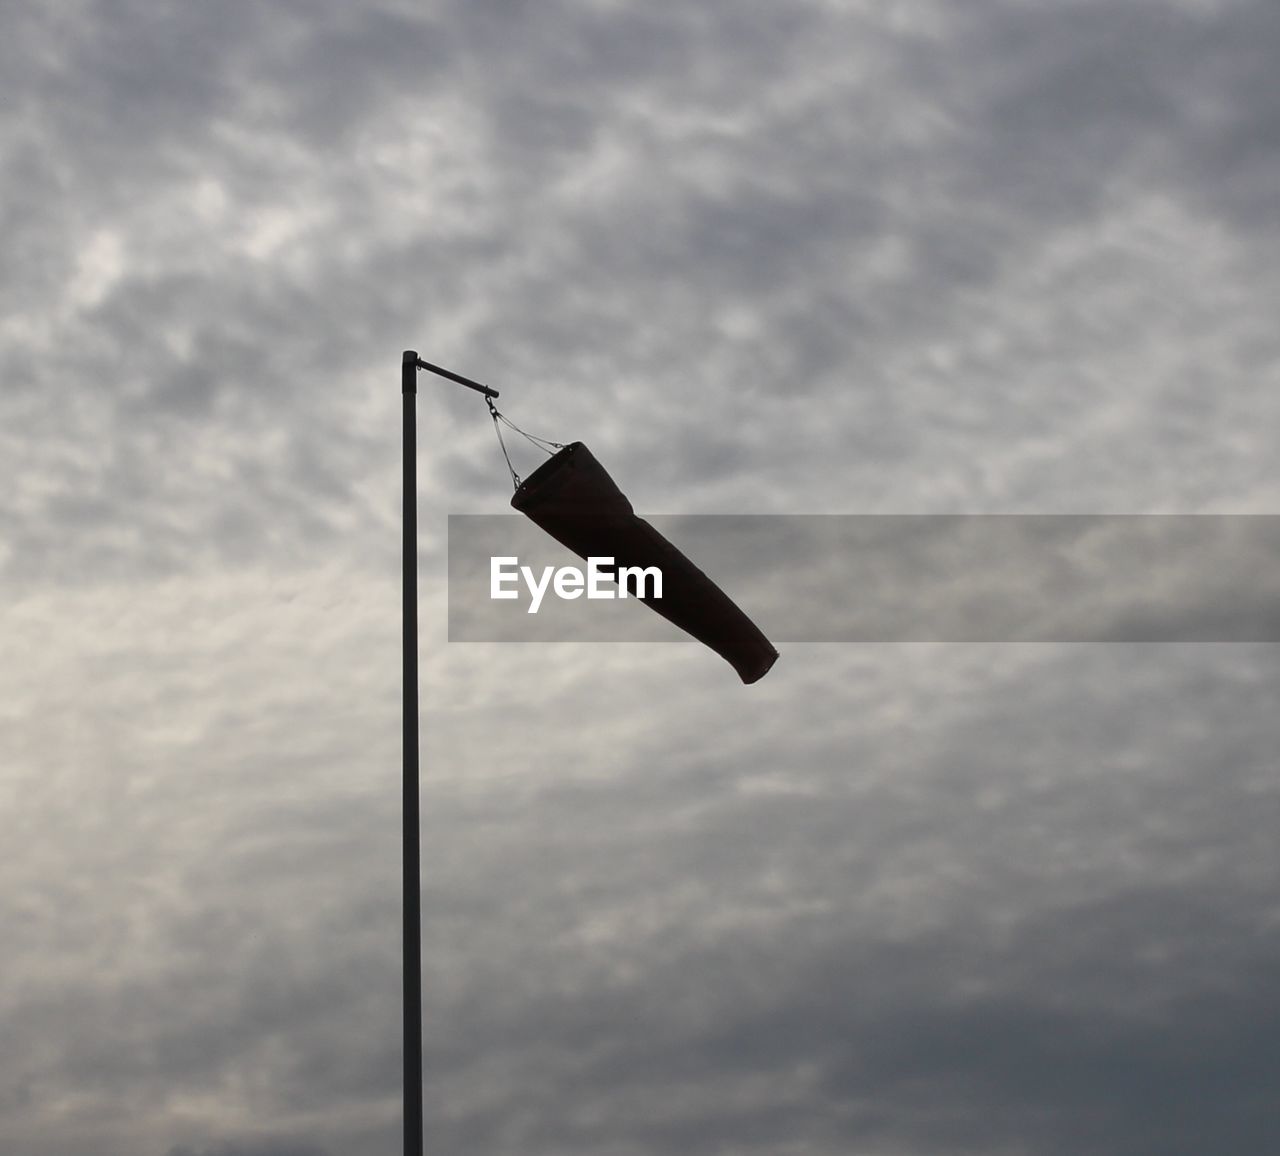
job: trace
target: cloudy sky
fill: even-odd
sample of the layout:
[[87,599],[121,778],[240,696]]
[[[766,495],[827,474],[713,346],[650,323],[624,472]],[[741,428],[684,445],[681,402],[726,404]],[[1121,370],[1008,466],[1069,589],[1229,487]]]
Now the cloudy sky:
[[[537,434],[588,443],[642,511],[655,514],[1280,513],[1280,272],[1280,10],[1272,0],[714,0],[684,7],[617,0],[346,1],[7,0],[0,49],[0,455],[7,484],[0,502],[0,1150],[28,1156],[389,1156],[400,1149],[399,791],[399,366],[403,348],[500,387],[506,413]],[[1280,1055],[1279,652],[1270,644],[793,644],[755,687],[697,644],[449,644],[445,618],[446,515],[504,511],[510,484],[480,398],[423,374],[419,397],[426,1113],[429,1151],[492,1156],[674,1156],[691,1152],[804,1156],[1172,1156],[1275,1148]]]

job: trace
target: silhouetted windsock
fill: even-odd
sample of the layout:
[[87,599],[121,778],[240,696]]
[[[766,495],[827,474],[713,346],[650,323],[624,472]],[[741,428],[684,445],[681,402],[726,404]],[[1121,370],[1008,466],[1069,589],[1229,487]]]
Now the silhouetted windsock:
[[643,519],[635,515],[629,500],[582,442],[574,442],[562,448],[518,486],[510,504],[582,559],[612,557],[616,567],[658,567],[662,575],[662,598],[642,597],[644,602],[671,622],[717,652],[735,668],[744,683],[754,683],[770,669],[779,654],[761,631],[701,570]]

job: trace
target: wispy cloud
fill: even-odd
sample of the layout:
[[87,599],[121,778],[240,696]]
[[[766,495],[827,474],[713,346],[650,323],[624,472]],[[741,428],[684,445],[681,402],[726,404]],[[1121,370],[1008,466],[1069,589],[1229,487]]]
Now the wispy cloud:
[[[1,47],[0,212],[7,244],[0,288],[0,585],[4,596],[0,760],[6,854],[0,872],[0,1147],[34,1155],[298,1156],[399,1150],[398,369],[404,347],[502,388],[504,409],[538,434],[590,443],[644,513],[1274,513],[1277,366],[1275,5],[1258,1],[713,4],[675,11],[619,1],[191,5],[63,0],[10,6]],[[795,646],[749,691],[691,646],[446,644],[443,515],[505,508],[505,470],[477,399],[422,387],[424,864],[429,1121],[442,1150],[535,1153],[666,1151],[1164,1153],[1262,1149],[1275,1064],[1275,658],[1266,646]]]

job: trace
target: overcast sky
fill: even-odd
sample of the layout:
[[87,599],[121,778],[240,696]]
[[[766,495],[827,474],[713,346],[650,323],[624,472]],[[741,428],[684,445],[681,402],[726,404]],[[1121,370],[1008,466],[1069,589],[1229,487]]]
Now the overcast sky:
[[[1280,94],[1275,0],[714,0],[684,7],[619,0],[399,2],[7,0],[0,43],[0,457],[7,482],[0,508],[0,1151],[28,1156],[389,1156],[400,1151],[399,639],[400,353],[405,348],[494,385],[513,421],[557,441],[585,440],[643,513],[1280,513]],[[445,624],[445,517],[506,510],[511,485],[479,397],[423,374],[419,394],[426,1109],[429,1152],[494,1156],[1067,1156],[1183,1156],[1272,1150],[1280,1133],[1280,842],[1280,653],[1273,644],[786,644],[772,673],[750,688],[698,644],[449,644]]]

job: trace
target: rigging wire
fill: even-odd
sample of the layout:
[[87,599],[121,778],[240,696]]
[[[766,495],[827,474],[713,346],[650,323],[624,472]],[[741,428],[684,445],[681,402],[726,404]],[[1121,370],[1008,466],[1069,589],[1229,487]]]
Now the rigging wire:
[[501,424],[504,424],[522,436],[537,448],[550,456],[557,450],[564,448],[563,444],[531,434],[517,426],[498,410],[491,397],[486,396],[485,400],[489,409],[501,450],[511,475],[514,489],[518,489],[521,482],[520,476],[514,468],[502,433]]

